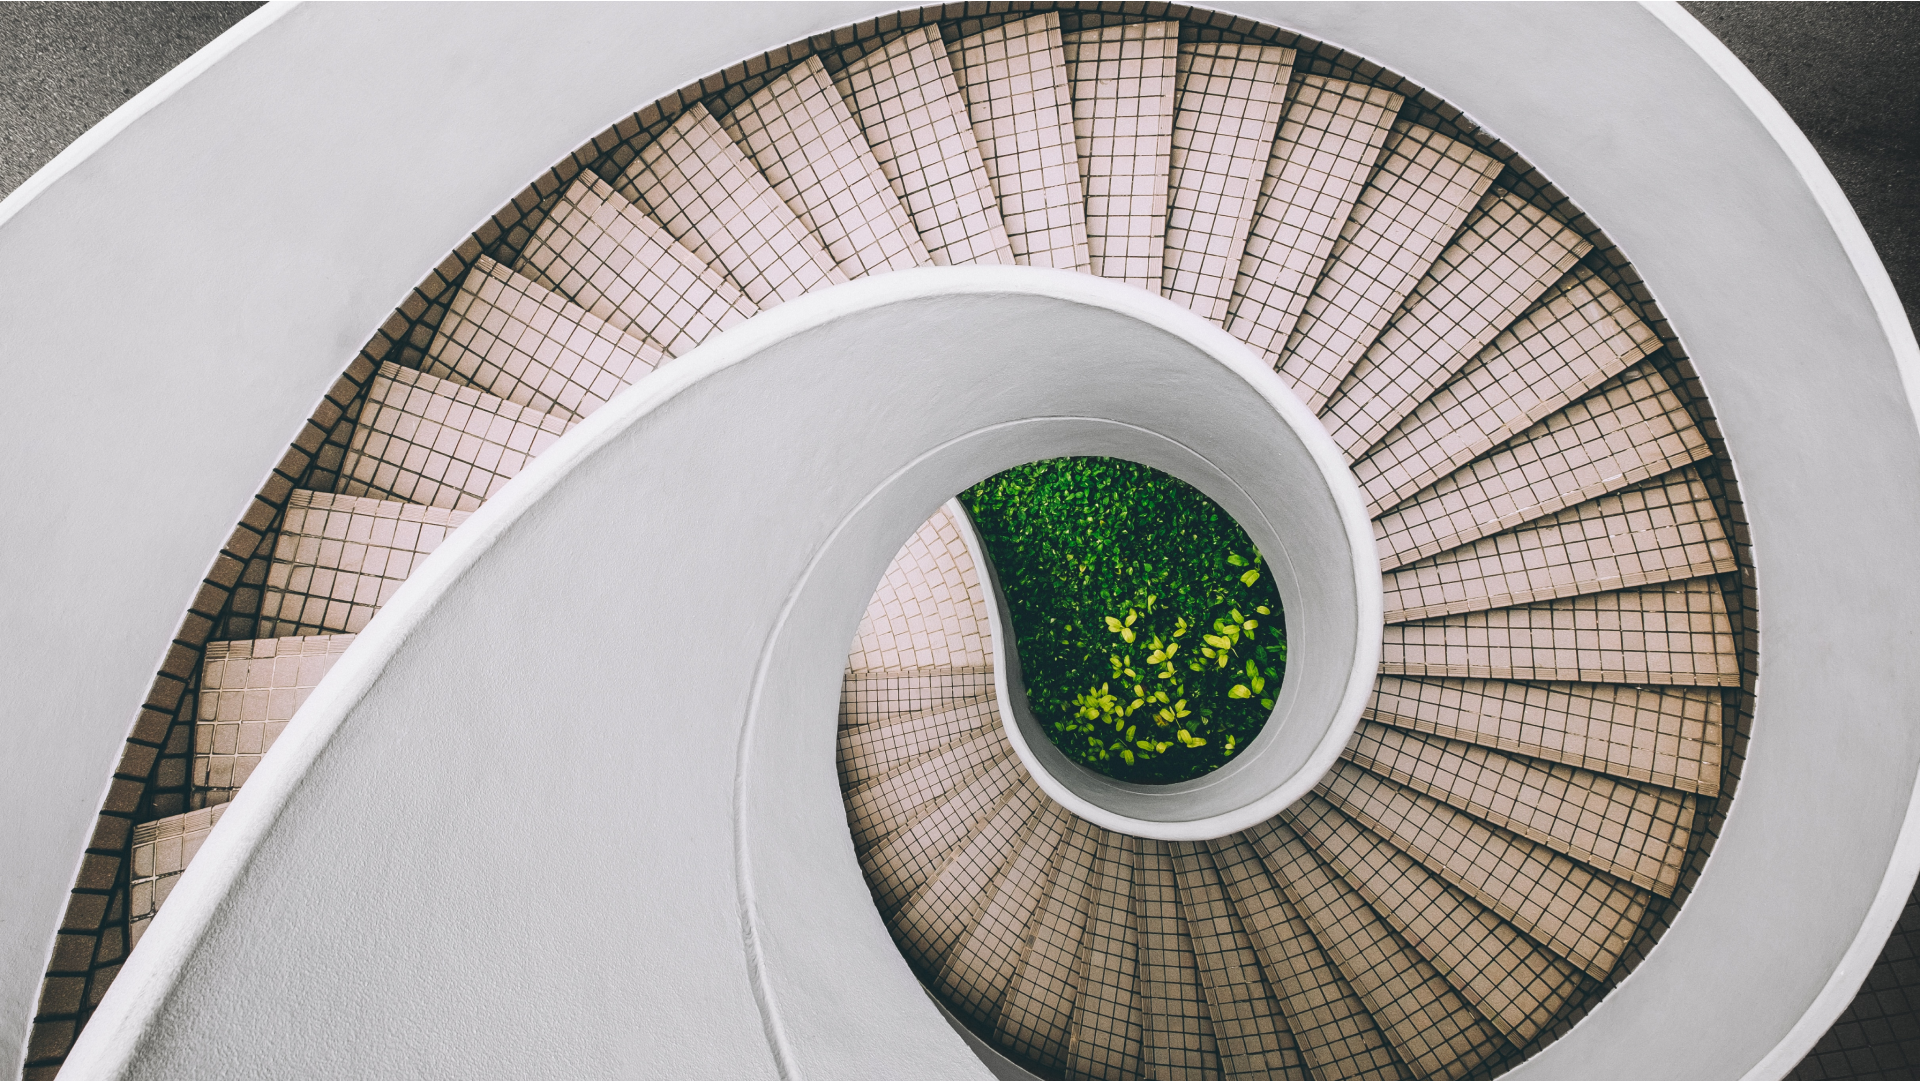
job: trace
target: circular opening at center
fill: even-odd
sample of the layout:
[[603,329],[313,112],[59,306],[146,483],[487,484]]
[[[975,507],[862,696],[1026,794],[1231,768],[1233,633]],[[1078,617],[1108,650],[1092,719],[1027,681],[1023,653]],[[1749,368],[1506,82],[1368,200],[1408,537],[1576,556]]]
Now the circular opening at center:
[[1029,706],[1048,740],[1072,762],[1122,782],[1152,785],[1172,784],[1206,775],[1229,763],[1257,737],[1273,712],[1286,665],[1287,645],[1281,598],[1261,552],[1231,515],[1199,490],[1151,467],[1113,457],[1064,457],[1032,462],[996,474],[961,494],[1004,591]]

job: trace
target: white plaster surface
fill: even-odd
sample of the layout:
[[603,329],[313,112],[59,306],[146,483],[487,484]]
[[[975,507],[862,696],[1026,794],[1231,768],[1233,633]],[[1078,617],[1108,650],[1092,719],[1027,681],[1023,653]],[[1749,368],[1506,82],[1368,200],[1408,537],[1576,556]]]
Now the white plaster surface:
[[[893,5],[306,6],[284,14],[7,209],[0,236],[0,353],[9,381],[0,421],[9,463],[0,529],[8,613],[0,649],[15,690],[0,733],[17,768],[0,796],[8,890],[0,919],[0,1046],[17,1056],[65,894],[131,715],[199,573],[319,394],[395,302],[474,225],[547,165],[639,103],[749,54]],[[1731,1078],[1790,1068],[1780,1042],[1809,1023],[1818,1035],[1867,971],[1874,901],[1911,885],[1889,878],[1920,759],[1912,611],[1920,606],[1920,449],[1882,289],[1775,136],[1719,74],[1653,14],[1631,6],[1222,3],[1217,6],[1320,36],[1407,73],[1520,149],[1619,241],[1674,322],[1711,396],[1743,485],[1765,615],[1760,710],[1739,799],[1691,902],[1646,963],[1588,1019],[1514,1076]],[[750,1004],[744,958],[719,959],[697,972],[706,1021],[678,1031],[621,1015],[661,972],[615,962],[607,942],[725,927],[732,899],[691,872],[707,860],[695,816],[725,812],[721,797],[662,807],[651,830],[644,785],[586,836],[628,847],[526,845],[527,815],[607,812],[616,794],[524,782],[523,761],[566,762],[566,739],[501,728],[499,743],[416,743],[408,750],[443,765],[444,784],[416,786],[404,807],[338,805],[356,779],[327,765],[286,806],[317,825],[304,833],[258,825],[246,896],[207,942],[247,950],[282,938],[304,978],[257,985],[268,1007],[306,1007],[355,1031],[324,1056],[200,990],[175,996],[180,1042],[140,1046],[145,1074],[499,1072],[467,1054],[509,1029],[546,1052],[537,1075],[653,1070],[698,1076],[769,1076],[773,1059]],[[483,711],[528,689],[450,649],[455,623],[499,618],[455,589],[419,625],[426,639],[366,708],[417,710],[398,678],[445,683],[436,699]],[[838,927],[792,941],[781,965],[871,961],[867,982],[892,986],[877,917],[822,902]],[[334,955],[357,935],[346,913],[382,897],[433,910],[426,937],[391,937],[376,979]],[[832,1058],[871,1069],[938,1013],[904,999]],[[552,1041],[593,1000],[648,1046],[641,1063]],[[354,1066],[363,1035],[388,1023],[402,973],[416,992],[410,1057]],[[474,873],[443,853],[486,836],[494,845],[486,892],[444,889]],[[805,1045],[841,1008],[828,998],[803,1001],[784,1038]],[[774,535],[739,494],[707,500],[702,511]],[[512,543],[593,547],[567,535],[538,537],[537,516]],[[889,1076],[929,1076],[977,1064],[913,1061]],[[342,860],[322,882],[303,860],[330,845]],[[347,727],[332,762],[355,762],[369,747]],[[650,900],[684,908],[681,925],[638,915]],[[149,935],[196,890],[197,862]],[[527,802],[504,809],[477,794],[517,786]],[[658,873],[623,878],[606,861],[632,858]],[[564,977],[533,938],[578,962]],[[212,840],[241,818],[258,773]],[[412,928],[389,906],[374,929]]]

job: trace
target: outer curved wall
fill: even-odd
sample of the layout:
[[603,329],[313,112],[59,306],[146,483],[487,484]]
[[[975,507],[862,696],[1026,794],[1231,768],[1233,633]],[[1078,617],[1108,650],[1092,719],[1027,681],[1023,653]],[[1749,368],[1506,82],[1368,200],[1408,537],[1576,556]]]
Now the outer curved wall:
[[[647,7],[297,8],[159,104],[0,224],[0,348],[10,382],[0,421],[9,462],[0,531],[9,614],[0,644],[14,691],[3,738],[17,765],[0,801],[10,828],[0,840],[10,888],[0,939],[0,1043],[17,1056],[55,923],[130,716],[194,582],[285,440],[392,302],[526,180],[632,107],[744,56],[895,5],[851,3]],[[1245,3],[1214,5],[1339,43],[1419,80],[1515,146],[1607,229],[1651,285],[1710,391],[1741,477],[1767,609],[1767,667],[1741,792],[1706,874],[1658,950],[1585,1022],[1520,1075],[1733,1077],[1760,1060],[1826,983],[1882,885],[1871,855],[1891,853],[1920,760],[1913,636],[1841,614],[1920,607],[1920,444],[1892,345],[1829,220],[1774,139],[1725,82],[1650,13],[1631,7]],[[1758,1008],[1732,1008],[1700,991],[1723,986],[1780,988]],[[1619,1038],[1626,1029],[1686,1034],[1671,1045]],[[1871,949],[1856,969],[1833,975],[1846,994],[1873,960]]]

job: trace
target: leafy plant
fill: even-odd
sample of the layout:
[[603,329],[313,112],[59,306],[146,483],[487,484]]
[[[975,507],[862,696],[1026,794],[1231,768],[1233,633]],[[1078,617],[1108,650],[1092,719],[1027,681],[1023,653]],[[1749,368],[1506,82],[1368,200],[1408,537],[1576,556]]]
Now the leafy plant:
[[1171,783],[1202,775],[1224,764],[1257,735],[1273,708],[1284,670],[1286,645],[1280,600],[1260,554],[1234,520],[1203,494],[1173,477],[1131,462],[1107,458],[1064,458],[1032,463],[993,476],[960,496],[976,521],[1007,596],[1029,699],[1052,741],[1070,758],[1114,778],[1141,783]]

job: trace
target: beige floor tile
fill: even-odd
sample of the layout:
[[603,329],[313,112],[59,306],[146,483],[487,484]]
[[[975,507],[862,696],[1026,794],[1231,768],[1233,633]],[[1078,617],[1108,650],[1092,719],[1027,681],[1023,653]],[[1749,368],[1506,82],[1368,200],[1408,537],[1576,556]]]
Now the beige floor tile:
[[268,570],[258,625],[263,638],[360,631],[421,561],[470,513],[377,499],[297,490],[290,496]]
[[1031,829],[1024,832],[1003,869],[994,879],[978,919],[968,923],[939,972],[935,984],[943,999],[984,1028],[993,1031],[1002,1015],[1002,1004],[1014,984],[1034,942],[1044,904],[1050,896],[1059,859],[1070,847],[1064,842],[1078,820],[1050,800],[1043,802]]
[[1169,175],[1174,122],[1179,23],[1164,20],[1103,27],[1063,34],[1063,48],[1070,80],[1077,156],[1086,198],[1085,216],[1091,273],[1158,292],[1164,265]]
[[1282,1081],[1308,1081],[1299,1047],[1264,972],[1252,941],[1238,916],[1205,844],[1175,841],[1169,845],[1175,869],[1179,901],[1193,947],[1224,1076],[1235,1081],[1273,1078]]
[[943,509],[931,517],[900,550],[874,593],[850,649],[848,665],[851,671],[948,667],[991,667],[992,649],[984,592],[976,568],[955,524]]
[[1138,841],[1134,838],[1101,829],[1081,970],[1083,975],[1074,1006],[1070,1030],[1070,1075],[1079,1078],[1125,1081],[1142,1076],[1142,1004],[1138,993],[1140,941],[1134,894]]
[[200,683],[195,694],[192,776],[197,801],[211,806],[227,802],[242,785],[312,691],[356,637],[351,634],[208,643],[203,654]]
[[968,836],[987,822],[1024,773],[1016,757],[1008,756],[954,788],[946,798],[924,804],[911,820],[889,834],[885,841],[868,848],[861,856],[863,871],[883,918],[891,918],[965,842]]
[[1067,1071],[1073,1060],[1069,1037],[1076,999],[1084,979],[1090,911],[1096,887],[1095,864],[1099,849],[1097,827],[1069,815],[1051,870],[1050,887],[1035,914],[1026,949],[995,1018],[994,1042],[1004,1050],[1049,1069]]
[[1183,914],[1170,846],[1164,841],[1139,839],[1134,891],[1138,933],[1138,994],[1142,1017],[1142,1075],[1186,1081],[1208,1081],[1223,1076],[1216,1034],[1202,987],[1192,938]]
[[[939,973],[946,968],[949,955],[964,937],[987,919],[989,904],[1012,872],[1015,860],[1049,816],[1045,812],[1050,802],[1024,771],[1016,776],[1010,791],[990,817],[953,854],[888,922],[896,938],[924,972]],[[1004,992],[1005,978],[999,982],[999,991]]]

